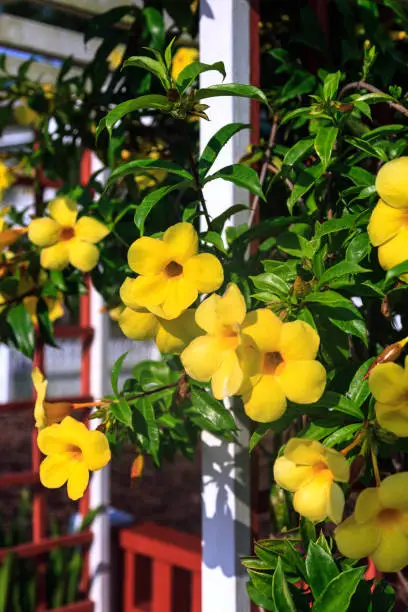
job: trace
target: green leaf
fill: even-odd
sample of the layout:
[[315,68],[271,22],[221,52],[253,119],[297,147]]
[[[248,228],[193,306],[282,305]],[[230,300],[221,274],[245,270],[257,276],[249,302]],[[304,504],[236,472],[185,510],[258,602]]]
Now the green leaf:
[[110,135],[115,124],[126,115],[135,111],[142,109],[157,109],[166,112],[170,112],[174,104],[168,100],[166,96],[154,94],[148,94],[150,95],[141,96],[135,99],[129,100],[118,105],[107,114],[100,122],[95,134],[95,139],[97,140],[101,132],[106,128]]
[[103,36],[108,30],[112,26],[116,23],[119,22],[127,15],[134,12],[134,7],[129,5],[125,6],[118,6],[93,17],[87,24],[85,32],[84,41],[85,45],[92,38]]
[[33,355],[35,346],[35,335],[34,326],[31,319],[31,315],[27,311],[23,303],[11,307],[7,314],[7,321],[12,328],[17,348],[25,355],[31,359]]
[[360,568],[350,569],[343,572],[331,580],[324,591],[315,602],[313,608],[313,612],[347,612],[351,599],[356,590],[359,583],[363,577],[367,567],[358,567]]
[[312,150],[313,146],[313,139],[302,139],[295,143],[287,152],[284,157],[283,162],[284,165],[293,166],[298,160],[303,158],[308,152]]
[[332,280],[336,280],[340,277],[346,275],[361,273],[368,273],[371,271],[362,267],[358,264],[353,262],[343,261],[339,263],[326,270],[320,278],[318,283],[318,287],[329,284]]
[[278,275],[270,272],[254,276],[250,276],[253,283],[257,290],[264,292],[269,292],[273,295],[278,295],[279,297],[283,297],[288,295],[290,289],[289,285]]
[[282,567],[282,562],[279,558],[272,580],[272,597],[276,611],[283,612],[297,612],[287,584]]
[[303,545],[306,550],[311,542],[315,542],[317,538],[316,531],[314,523],[305,517],[302,516],[300,520],[300,533],[302,540]]
[[360,423],[353,423],[340,428],[335,431],[328,436],[324,441],[324,445],[330,448],[337,445],[342,444],[354,437],[357,431],[361,430],[362,424]]
[[259,592],[251,581],[246,583],[246,587],[248,594],[251,600],[258,606],[262,608],[271,612],[276,612],[275,604],[269,597]]
[[366,346],[368,346],[367,329],[364,321],[350,316],[350,313],[344,312],[339,311],[337,317],[333,316],[329,317],[330,322],[340,329],[345,333],[355,336],[361,339]]
[[350,384],[347,394],[350,399],[359,407],[361,407],[369,396],[370,392],[367,380],[363,380],[369,368],[376,358],[372,357],[365,361],[359,368],[355,374]]
[[323,85],[323,96],[325,100],[333,100],[337,93],[341,77],[341,73],[342,72],[338,71],[334,73],[330,73],[325,77]]
[[264,93],[258,88],[254,86],[235,83],[227,84],[214,85],[204,89],[200,89],[195,93],[194,98],[195,101],[216,97],[233,96],[248,98],[253,99],[268,105],[268,101]]
[[182,189],[189,185],[184,182],[175,184],[162,186],[146,195],[136,209],[134,221],[142,236],[144,232],[144,226],[146,218],[157,203],[170,193],[178,189]]
[[110,411],[117,420],[132,429],[132,411],[127,401],[124,397],[120,397],[110,404]]
[[371,250],[371,246],[367,232],[362,232],[354,237],[349,244],[346,250],[346,260],[351,261],[356,263],[362,260],[369,254]]
[[316,236],[320,237],[326,235],[349,229],[355,228],[358,215],[350,214],[338,219],[331,219],[321,223],[316,223]]
[[320,292],[315,292],[308,294],[305,298],[305,302],[319,304],[331,308],[341,308],[349,311],[355,314],[355,316],[361,318],[361,315],[357,308],[354,305],[351,300],[336,292],[332,290],[328,290]]
[[390,287],[392,283],[390,282],[392,281],[396,278],[408,273],[408,260],[406,260],[387,271],[385,278],[385,287]]
[[388,94],[381,92],[373,93],[363,94],[353,99],[353,102],[367,102],[368,104],[373,103],[377,103],[393,101],[395,102],[394,98]]
[[191,394],[192,409],[188,409],[191,414],[195,413],[204,419],[207,424],[210,431],[219,431],[221,432],[228,431],[232,432],[236,430],[236,427],[233,415],[230,411],[226,409],[224,405],[216,400],[206,392],[193,387]]
[[338,128],[332,127],[320,127],[317,132],[314,142],[314,146],[317,154],[321,160],[321,161],[325,169],[329,164],[333,148],[338,134]]
[[248,211],[248,206],[241,204],[237,204],[230,207],[218,216],[213,219],[211,224],[215,231],[221,233],[227,220],[232,216],[240,212],[244,211]]
[[13,588],[13,571],[15,564],[16,557],[10,551],[5,557],[0,567],[0,612],[7,612],[9,598],[9,594]]
[[258,174],[253,168],[240,164],[233,164],[233,165],[225,167],[213,174],[209,176],[204,180],[204,184],[219,178],[229,181],[242,188],[247,189],[265,201],[266,199],[263,193]]
[[111,383],[112,389],[116,397],[120,396],[119,395],[118,386],[118,381],[124,360],[125,360],[129,352],[128,350],[116,360],[112,368],[111,377]]
[[225,80],[226,74],[225,67],[223,62],[219,61],[212,64],[207,64],[197,61],[186,66],[179,75],[176,81],[176,86],[180,93],[184,93],[187,88],[191,86],[200,74],[211,71],[218,71]]
[[351,179],[356,186],[361,186],[366,187],[374,184],[375,180],[375,176],[371,173],[364,169],[358,166],[352,166],[344,176],[346,176]]
[[168,70],[170,71],[172,62],[172,49],[175,41],[177,37],[175,36],[174,36],[166,48],[164,54],[165,63]]
[[378,147],[367,142],[359,138],[349,136],[351,137],[345,137],[345,141],[352,145],[356,148],[366,153],[370,156],[380,159],[382,161],[387,161],[387,157],[383,150]]
[[310,112],[310,107],[300,107],[286,113],[283,117],[279,125],[283,125],[291,120],[303,115],[308,116]]
[[230,138],[243,129],[251,129],[251,124],[235,123],[231,123],[223,127],[214,134],[208,142],[203,151],[199,160],[198,169],[200,180],[204,178],[216,159],[221,150],[230,139]]
[[270,424],[261,423],[263,424],[258,424],[254,432],[252,433],[249,444],[249,451],[251,452],[257,445],[260,441],[271,429],[271,428]]
[[171,89],[171,82],[165,66],[163,62],[146,56],[132,56],[125,61],[122,68],[123,69],[127,67],[134,67],[141,68],[150,72],[156,76],[160,80],[162,84],[165,89]]
[[308,583],[312,591],[314,597],[318,598],[325,589],[331,580],[335,578],[340,573],[331,555],[326,552],[319,544],[310,541],[307,553],[306,562],[306,569],[308,577]]
[[160,445],[160,431],[156,421],[155,413],[153,403],[149,397],[144,397],[137,400],[135,406],[137,409],[143,416],[147,426],[147,431],[150,445],[149,448],[151,454],[156,463],[158,463],[158,452]]
[[153,7],[143,7],[142,13],[145,18],[147,27],[151,38],[151,44],[154,48],[159,49],[163,48],[165,34],[164,29],[164,22],[162,14],[160,11]]
[[326,391],[318,401],[311,405],[312,408],[324,408],[332,411],[341,412],[360,421],[364,419],[364,414],[356,404],[350,399],[338,393],[331,391]]
[[55,342],[54,332],[53,325],[50,319],[49,310],[47,304],[43,298],[40,298],[38,301],[36,311],[41,338],[48,344],[58,348]]
[[109,177],[107,184],[109,186],[121,177],[131,174],[136,174],[138,170],[158,169],[165,170],[167,173],[179,176],[193,183],[193,177],[189,172],[172,162],[164,160],[157,160],[146,159],[142,160],[134,160],[125,164],[123,164],[113,170]]
[[289,211],[292,212],[294,205],[308,192],[321,176],[324,172],[324,166],[320,163],[316,165],[302,170],[296,179],[296,182],[290,196],[287,201]]
[[391,612],[394,610],[395,596],[395,592],[391,585],[385,580],[381,580],[380,582],[375,585],[375,587],[372,598],[372,612]]

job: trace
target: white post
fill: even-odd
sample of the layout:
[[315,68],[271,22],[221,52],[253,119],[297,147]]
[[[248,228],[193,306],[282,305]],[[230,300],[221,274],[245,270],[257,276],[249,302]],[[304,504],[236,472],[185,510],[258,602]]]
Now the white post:
[[[248,447],[249,433],[247,424],[239,424],[240,428],[238,443],[225,443],[207,433],[202,434],[202,541],[203,549],[202,572],[202,612],[249,612],[250,604],[245,587],[246,573],[240,563],[240,556],[250,555],[250,463]],[[250,22],[249,0],[207,0],[200,4],[200,60],[205,63],[224,61],[227,74],[225,82],[249,83]],[[249,123],[250,113],[250,100],[224,97],[209,100],[210,108],[207,112],[211,122],[200,121],[200,140],[202,149],[213,134],[227,123],[236,122]],[[213,218],[236,203],[249,204],[248,194],[228,182],[217,180],[206,185],[205,195],[210,214]],[[244,130],[235,136],[222,151],[213,169],[236,163],[244,153],[249,142],[249,130]],[[215,73],[202,74],[201,87],[216,83]],[[245,222],[249,218],[241,215],[239,222]]]
[[[92,525],[93,539],[89,559],[91,583],[90,597],[94,604],[94,612],[110,612],[110,529],[108,511],[110,500],[110,469],[109,465],[103,469],[94,473],[91,480],[90,489],[90,508],[94,509],[100,506],[104,506],[104,510],[95,519]],[[109,330],[107,314],[101,311],[105,303],[99,293],[92,287],[90,299],[91,307],[91,325],[94,330],[94,335],[91,350],[91,394],[94,398],[98,399],[108,392],[107,384],[109,380],[107,362]],[[101,165],[98,159],[93,154],[92,163],[92,172],[98,170]],[[99,421],[91,419],[91,427],[99,426]]]

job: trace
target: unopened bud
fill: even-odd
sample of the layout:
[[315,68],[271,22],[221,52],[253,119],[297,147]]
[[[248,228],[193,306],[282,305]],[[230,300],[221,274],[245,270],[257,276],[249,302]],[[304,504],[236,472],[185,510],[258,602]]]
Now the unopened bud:
[[343,113],[350,112],[353,110],[354,106],[354,104],[350,102],[351,103],[340,103],[337,108],[338,108],[339,111]]
[[143,472],[144,464],[144,458],[142,454],[138,454],[131,464],[131,468],[130,473],[131,482],[134,486],[136,478],[140,478]]
[[61,422],[66,416],[70,416],[72,412],[73,408],[72,403],[68,402],[49,402],[45,401],[44,404],[44,410],[46,418],[47,425],[52,425],[52,424]]
[[182,375],[178,382],[177,388],[176,401],[177,403],[181,403],[182,401],[190,396],[190,392],[186,375]]
[[306,295],[310,292],[310,287],[309,283],[305,281],[298,275],[295,279],[293,286],[293,294],[297,297],[302,297]]
[[369,377],[373,369],[378,365],[383,363],[392,362],[396,361],[400,356],[403,349],[405,345],[408,341],[408,338],[400,341],[392,344],[386,347],[377,357],[371,365],[368,370],[366,374],[362,379],[365,380]]
[[172,102],[176,102],[179,100],[180,96],[178,90],[174,88],[172,88],[167,90],[167,99]]
[[359,480],[365,468],[365,459],[363,455],[358,455],[352,462],[350,466],[350,473],[349,484],[353,484]]

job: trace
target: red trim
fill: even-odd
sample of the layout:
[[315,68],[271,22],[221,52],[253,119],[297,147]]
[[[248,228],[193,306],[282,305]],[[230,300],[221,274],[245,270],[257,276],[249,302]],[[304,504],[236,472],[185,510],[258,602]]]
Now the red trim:
[[[26,399],[28,400],[23,400],[8,402],[4,404],[0,404],[0,414],[28,410],[33,410],[34,400],[30,400]],[[66,402],[75,403],[90,402],[94,399],[91,395],[87,396],[79,395],[81,396],[74,396],[52,397],[51,400],[53,402]]]
[[73,546],[89,546],[92,541],[92,533],[88,531],[52,538],[45,538],[39,543],[34,543],[32,542],[9,548],[0,549],[0,561],[4,560],[8,553],[12,553],[21,558],[34,558],[39,557],[57,548],[61,547],[65,548]]
[[34,485],[39,484],[39,474],[31,471],[25,471],[18,473],[9,473],[0,476],[0,489],[5,488],[10,488],[16,486],[23,486]]
[[94,603],[88,599],[87,601],[76,603],[70,604],[50,610],[45,611],[47,612],[94,612]]

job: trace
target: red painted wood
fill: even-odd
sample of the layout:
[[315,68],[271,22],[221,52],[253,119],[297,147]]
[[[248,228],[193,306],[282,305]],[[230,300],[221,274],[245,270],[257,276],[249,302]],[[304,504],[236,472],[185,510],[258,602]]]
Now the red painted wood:
[[10,488],[16,486],[25,486],[38,484],[40,482],[38,473],[35,473],[31,471],[26,471],[18,473],[11,473],[5,474],[0,476],[0,489],[5,488]]
[[92,541],[92,533],[88,532],[78,532],[78,533],[61,536],[54,538],[43,538],[40,543],[36,543],[32,542],[9,548],[0,548],[0,561],[3,561],[9,552],[11,552],[20,558],[32,558],[39,557],[59,547],[84,546],[88,546]]
[[136,576],[135,569],[135,555],[129,551],[125,551],[124,570],[123,592],[124,608],[124,612],[134,612],[135,590],[135,580]]
[[[0,414],[28,410],[33,410],[33,399],[29,400],[22,400],[9,402],[5,404],[0,404]],[[79,396],[72,396],[52,397],[51,400],[53,402],[66,402],[75,403],[90,402],[94,399],[91,395],[87,396],[81,395]]]
[[201,572],[193,572],[191,579],[191,612],[201,612]]
[[172,612],[172,566],[167,562],[154,557],[153,566],[152,608],[152,612]]
[[45,611],[47,612],[93,612],[94,608],[94,603],[88,599],[87,601],[70,604],[50,610]]

